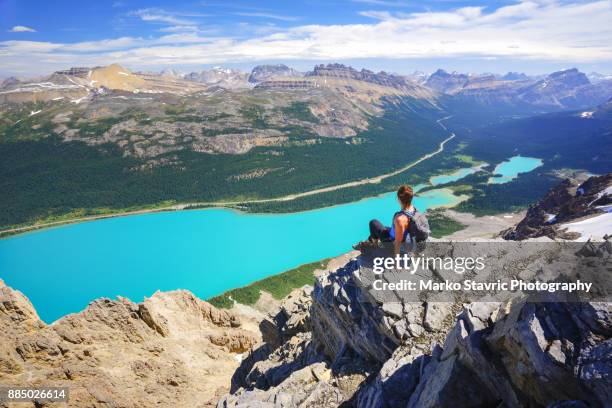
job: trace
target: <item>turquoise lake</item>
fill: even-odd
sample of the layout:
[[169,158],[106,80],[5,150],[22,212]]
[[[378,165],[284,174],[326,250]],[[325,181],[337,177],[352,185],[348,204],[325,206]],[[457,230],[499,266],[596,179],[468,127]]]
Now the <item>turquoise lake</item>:
[[[210,209],[157,213],[113,218],[52,228],[0,240],[0,278],[29,297],[43,320],[51,322],[66,314],[81,311],[94,298],[123,296],[137,302],[159,290],[188,289],[204,299],[300,265],[347,252],[355,242],[367,238],[369,219],[378,218],[387,225],[398,206],[394,192],[352,203],[301,213],[264,215],[242,213],[227,209]],[[447,190],[438,188],[415,197],[415,204],[421,212],[433,207],[456,204],[460,199]]]
[[429,181],[430,181],[431,185],[435,186],[448,183],[454,182],[459,180],[465,177],[478,171],[480,166],[476,167],[468,168],[463,168],[449,174],[445,174],[437,176],[431,177]]
[[514,156],[508,160],[498,164],[494,170],[494,174],[502,176],[500,177],[492,177],[489,179],[489,183],[494,184],[501,184],[509,182],[519,175],[517,174],[529,172],[542,165],[543,161],[537,158],[518,156]]
[[[350,250],[352,244],[367,237],[369,219],[377,218],[387,225],[398,206],[394,192],[356,202],[312,211],[288,214],[250,214],[222,208],[158,213],[112,218],[42,230],[0,240],[0,278],[29,297],[43,320],[50,322],[66,314],[80,311],[94,298],[123,296],[137,302],[159,290],[188,289],[204,299],[306,263],[341,254]],[[542,159],[516,156],[497,165],[494,172],[503,176],[489,179],[491,183],[508,183],[520,173],[528,172],[542,165]],[[422,211],[435,207],[456,205],[461,199],[447,189],[436,189],[416,196],[415,205]],[[476,168],[464,168],[449,174],[432,177],[429,183],[436,185],[455,181],[475,172]],[[416,191],[423,188],[423,184],[414,187]]]

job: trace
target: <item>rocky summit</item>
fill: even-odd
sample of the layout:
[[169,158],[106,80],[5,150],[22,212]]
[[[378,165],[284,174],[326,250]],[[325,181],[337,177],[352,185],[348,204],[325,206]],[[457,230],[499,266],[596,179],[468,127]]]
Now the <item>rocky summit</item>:
[[[288,328],[286,319],[276,318],[276,335],[271,337],[282,341],[265,344],[244,360],[233,381],[233,392],[220,399],[218,407],[394,407],[436,407],[607,406],[612,390],[610,374],[612,369],[610,303],[560,303],[552,297],[545,303],[532,303],[528,297],[503,303],[489,302],[376,302],[369,298],[370,294],[358,284],[364,272],[362,256],[318,279],[311,297],[303,303],[310,308],[298,312],[299,320],[308,323],[292,329],[293,337],[281,336]],[[594,250],[610,251],[609,243],[600,243]],[[530,262],[524,254],[521,262]]]

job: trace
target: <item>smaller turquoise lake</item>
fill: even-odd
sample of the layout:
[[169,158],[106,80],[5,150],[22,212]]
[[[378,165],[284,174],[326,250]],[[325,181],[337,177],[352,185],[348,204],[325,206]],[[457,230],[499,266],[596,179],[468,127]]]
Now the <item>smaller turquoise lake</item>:
[[467,176],[477,172],[481,167],[480,165],[475,167],[467,168],[463,168],[449,174],[445,174],[437,176],[431,177],[429,181],[430,181],[431,185],[435,186],[448,183],[454,182],[459,180]]
[[509,182],[519,175],[517,174],[529,172],[542,165],[544,163],[541,159],[529,157],[525,157],[518,155],[520,156],[515,156],[497,165],[494,170],[494,175],[499,175],[502,177],[492,177],[487,181],[492,184],[501,184]]

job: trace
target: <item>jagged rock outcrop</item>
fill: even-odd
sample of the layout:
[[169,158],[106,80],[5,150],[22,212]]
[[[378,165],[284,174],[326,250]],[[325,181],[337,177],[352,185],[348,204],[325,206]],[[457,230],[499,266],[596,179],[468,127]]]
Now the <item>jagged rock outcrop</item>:
[[298,406],[305,407],[335,407],[340,406],[344,399],[339,389],[324,380],[330,376],[329,371],[323,363],[319,363],[290,372],[289,376],[284,380],[281,387],[266,391],[258,389],[244,393],[244,392],[223,396],[216,407],[271,407],[269,408]]
[[411,395],[407,407],[459,406],[550,406],[569,401],[578,401],[586,406],[607,406],[612,392],[611,316],[612,306],[608,303],[533,303],[523,300],[497,309],[491,314],[474,313],[474,308],[481,308],[480,304],[467,305],[441,348],[436,347],[422,374],[419,384]]
[[[282,301],[279,312],[273,317],[265,320],[272,329],[268,331],[271,337],[267,338],[263,332],[265,343],[271,343],[274,345],[278,345],[290,339],[295,335],[299,333],[311,331],[310,309],[312,302],[311,296],[313,288],[310,286],[305,286],[295,294],[295,291]],[[261,322],[260,328],[265,323]]]
[[4,385],[35,386],[70,386],[70,405],[77,407],[120,407],[171,406],[187,407],[215,405],[219,395],[228,391],[229,380],[238,364],[240,354],[250,350],[259,340],[259,335],[251,330],[243,329],[240,319],[232,313],[217,309],[186,291],[158,292],[138,305],[124,298],[95,300],[81,313],[68,315],[49,325],[41,321],[26,296],[0,283],[0,382]]
[[[359,398],[364,401],[380,398],[386,393],[391,394],[391,387],[406,388],[392,381],[381,380],[380,389],[366,385],[366,380],[380,372],[392,373],[396,367],[386,366],[401,344],[412,351],[415,359],[423,360],[430,351],[430,344],[443,341],[445,334],[452,326],[451,312],[455,309],[451,304],[437,305],[435,313],[423,303],[404,304],[392,303],[378,305],[365,298],[369,295],[350,283],[359,268],[359,261],[353,260],[343,267],[318,279],[310,300],[300,299],[299,316],[303,313],[304,305],[310,305],[308,312],[310,324],[301,326],[296,334],[288,339],[275,336],[276,342],[266,343],[267,350],[261,350],[250,357],[255,361],[246,360],[238,371],[233,394],[220,399],[218,407],[267,406],[309,407],[313,400],[320,406],[336,407],[345,404],[354,405]],[[288,332],[287,322],[292,328],[291,319],[285,322],[282,318],[278,320],[278,333]],[[278,344],[280,338],[280,345],[273,351],[269,345]],[[301,316],[298,320],[307,320]]]
[[405,303],[397,301],[378,304],[361,284],[356,284],[355,279],[360,279],[361,268],[360,260],[356,259],[334,272],[319,279],[316,283],[313,295],[313,305],[311,309],[311,318],[313,326],[313,334],[330,360],[335,361],[349,350],[357,355],[366,362],[375,366],[385,363],[400,344],[410,344],[417,348],[435,341],[441,341],[451,322],[444,323],[445,318],[451,313],[452,307],[447,304],[439,304],[435,309],[422,302]]
[[[307,327],[288,339],[282,339],[276,349],[254,352],[236,374],[244,380],[219,401],[218,407],[285,407],[336,406],[377,407],[438,407],[607,406],[612,391],[612,304],[603,302],[567,303],[551,294],[543,302],[535,303],[524,297],[505,302],[373,302],[368,292],[354,281],[360,278],[360,260],[352,260],[343,267],[318,279],[313,292],[310,313],[311,331]],[[589,248],[611,254],[609,242],[589,244]],[[525,254],[525,260],[538,261]]]
[[307,286],[294,292],[282,301],[277,313],[264,318],[259,324],[263,342],[258,349],[246,358],[241,366],[234,375],[232,389],[237,391],[240,387],[265,389],[279,384],[292,372],[324,359],[312,344],[310,312],[312,287]]
[[338,406],[344,399],[342,390],[328,382],[332,376],[325,358],[314,341],[311,329],[310,312],[312,287],[307,286],[287,297],[282,303],[279,312],[262,320],[260,326],[264,343],[244,360],[232,379],[232,393],[221,398],[217,407],[252,406]]
[[509,240],[520,240],[545,236],[553,238],[577,239],[580,234],[573,232],[566,232],[562,224],[586,217],[590,217],[603,214],[612,203],[612,173],[600,176],[593,176],[581,183],[576,179],[566,179],[548,192],[544,198],[534,205],[530,206],[524,219],[515,226],[502,232],[502,237]]

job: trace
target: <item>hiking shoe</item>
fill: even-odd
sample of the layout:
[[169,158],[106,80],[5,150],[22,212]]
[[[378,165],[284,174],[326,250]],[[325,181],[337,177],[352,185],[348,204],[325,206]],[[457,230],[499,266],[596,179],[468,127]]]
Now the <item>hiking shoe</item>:
[[375,247],[375,244],[372,242],[368,240],[364,241],[362,241],[352,246],[353,249],[356,250],[361,251]]

